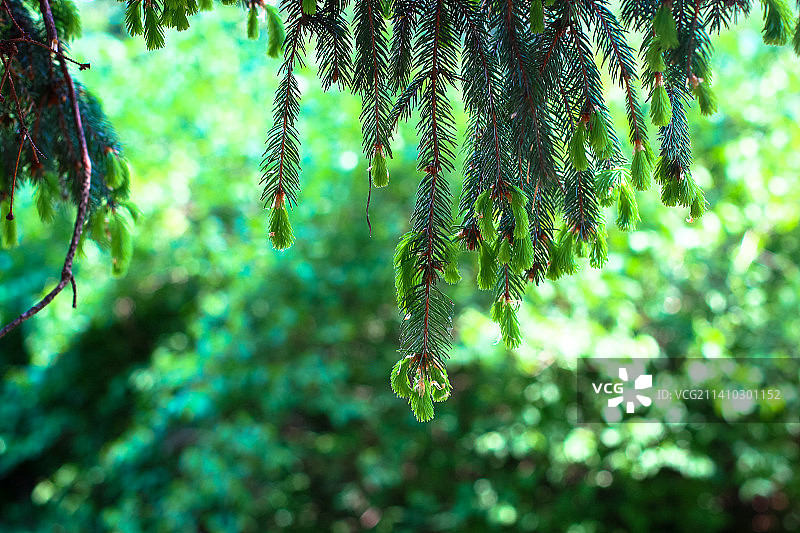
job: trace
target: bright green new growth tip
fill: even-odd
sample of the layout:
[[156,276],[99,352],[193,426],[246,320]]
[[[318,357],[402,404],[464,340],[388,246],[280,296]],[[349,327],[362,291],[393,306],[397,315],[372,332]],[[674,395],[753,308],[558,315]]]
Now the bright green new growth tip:
[[626,181],[622,181],[619,186],[618,214],[616,219],[616,223],[619,229],[623,231],[631,231],[635,229],[637,224],[641,219],[638,210],[638,206],[634,191],[632,187]]
[[584,171],[588,168],[589,164],[586,154],[585,142],[587,130],[585,122],[580,122],[573,133],[573,135],[569,143],[569,153],[571,161],[576,170],[580,171]]
[[493,304],[490,312],[491,318],[500,328],[502,338],[506,346],[510,349],[516,349],[521,343],[521,335],[518,318],[516,314],[515,304],[509,300],[501,299]]
[[489,190],[484,190],[477,198],[474,205],[474,212],[477,219],[481,234],[484,240],[493,240],[496,232],[494,222],[494,218],[492,201]]
[[717,110],[717,100],[708,80],[704,80],[698,83],[693,86],[693,93],[698,103],[701,113],[706,116],[714,114]]
[[109,187],[116,189],[122,187],[127,186],[130,180],[130,170],[127,161],[119,155],[115,150],[108,148],[105,154],[105,162],[106,182]]
[[531,32],[536,34],[544,32],[544,8],[542,0],[532,0],[530,10],[530,22]]
[[654,155],[649,145],[643,145],[634,147],[634,152],[631,164],[631,181],[635,189],[640,191],[647,190],[650,186],[653,168]]
[[289,221],[288,213],[284,205],[279,207],[275,207],[270,211],[269,230],[269,238],[274,248],[278,250],[284,250],[290,247],[294,241],[294,237],[291,225]]
[[661,45],[665,49],[672,49],[677,47],[679,43],[677,33],[677,27],[670,8],[664,3],[662,3],[655,16],[653,23],[655,31]]
[[267,18],[268,38],[267,55],[272,58],[278,58],[282,53],[284,43],[286,36],[285,28],[279,12],[274,6],[266,5],[265,7]]
[[317,4],[316,0],[302,0],[302,10],[305,15],[315,15],[317,10]]
[[653,72],[664,72],[666,69],[666,65],[664,60],[662,47],[658,38],[653,38],[646,52],[645,58],[648,66]]
[[653,90],[651,95],[650,116],[654,125],[661,127],[667,126],[670,122],[672,118],[672,107],[669,96],[664,86],[662,85],[657,85]]
[[605,118],[598,110],[591,115],[589,123],[589,143],[597,157],[601,160],[607,160],[613,156],[613,148]]
[[247,28],[247,35],[249,39],[253,40],[257,40],[259,36],[258,16],[257,11],[255,4],[252,4],[248,11]]
[[133,253],[133,243],[128,221],[121,210],[117,210],[110,218],[109,223],[109,227],[112,262],[112,274],[116,277],[121,277],[125,275],[130,265]]
[[[399,398],[407,398],[417,420],[422,422],[431,420],[434,415],[433,402],[440,402],[449,398],[452,388],[446,370],[435,365],[429,367],[427,375],[419,368],[412,372],[412,365],[415,359],[413,355],[408,355],[399,360],[393,367],[390,377],[390,382],[392,389]],[[413,378],[409,379],[409,373],[413,373]]]
[[462,279],[458,269],[458,258],[459,250],[455,243],[450,243],[447,253],[447,262],[444,271],[444,278],[446,283],[451,284],[457,283]]
[[378,146],[375,151],[371,167],[372,181],[375,187],[381,188],[387,186],[389,182],[388,172],[386,159],[380,146]]

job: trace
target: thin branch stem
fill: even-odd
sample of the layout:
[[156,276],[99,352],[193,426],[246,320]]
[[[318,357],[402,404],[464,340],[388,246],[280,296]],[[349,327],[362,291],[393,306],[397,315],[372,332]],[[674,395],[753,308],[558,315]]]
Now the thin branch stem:
[[83,63],[75,60],[66,55],[61,50],[53,50],[44,44],[28,37],[22,37],[24,38],[7,39],[3,41],[7,42],[26,43],[41,47],[51,52],[61,59],[72,63],[78,66],[80,70],[86,70],[91,67],[91,63]]
[[21,106],[13,78],[10,74],[11,55],[3,57],[3,64],[5,69],[3,79],[0,83],[0,90],[8,77],[11,95],[17,110],[17,118],[19,122],[20,136],[20,143],[13,176],[10,199],[10,205],[9,212],[7,216],[8,220],[13,220],[14,216],[13,213],[15,190],[18,174],[20,160],[26,139],[30,141],[32,148],[33,159],[38,164],[38,159],[37,152],[41,153],[31,137],[26,124],[27,120],[26,115]]
[[8,4],[7,0],[3,0],[3,6],[5,10],[8,14],[13,24],[19,32],[23,37],[27,37],[27,33],[20,27],[12,13],[9,5]]

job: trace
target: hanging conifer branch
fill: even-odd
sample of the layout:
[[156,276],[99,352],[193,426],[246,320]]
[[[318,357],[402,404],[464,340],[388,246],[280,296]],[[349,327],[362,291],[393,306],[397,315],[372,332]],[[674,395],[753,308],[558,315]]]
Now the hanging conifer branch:
[[[451,199],[448,185],[442,171],[453,171],[455,127],[447,94],[448,87],[454,86],[456,61],[453,28],[443,0],[430,0],[422,9],[419,35],[416,45],[415,61],[422,69],[416,76],[425,80],[422,85],[419,106],[420,119],[417,128],[420,137],[418,169],[425,173],[419,185],[417,199],[411,221],[411,235],[408,246],[413,259],[405,265],[414,273],[405,275],[419,280],[411,289],[411,297],[403,299],[407,304],[407,313],[401,327],[401,362],[408,361],[404,371],[411,384],[411,392],[407,397],[418,419],[427,420],[433,417],[433,402],[442,400],[449,396],[450,385],[444,370],[444,363],[450,343],[450,330],[452,326],[452,303],[440,290],[437,285],[449,262],[453,261],[453,244],[450,238],[451,226]],[[403,389],[394,391],[403,397]],[[432,35],[430,40],[423,35]]]
[[345,3],[341,0],[326,0],[323,8],[317,18],[309,19],[317,36],[317,59],[322,87],[326,91],[334,84],[338,84],[339,88],[346,89],[350,87],[352,75],[351,52],[351,38],[348,25],[344,15]]
[[392,37],[389,68],[389,87],[395,94],[407,85],[411,74],[412,62],[412,44],[416,26],[417,12],[419,8],[418,0],[392,0]]
[[[108,164],[98,166],[93,173],[93,159],[100,159],[99,154],[110,147],[114,150],[113,163],[127,172],[127,165],[120,157],[118,144],[100,109],[83,89],[73,81],[68,66],[71,62],[83,70],[90,65],[72,60],[64,53],[63,40],[76,32],[77,13],[61,10],[60,29],[55,22],[49,0],[40,0],[39,5],[44,31],[39,30],[25,8],[11,0],[4,0],[3,6],[14,35],[5,35],[1,42],[5,57],[4,63],[3,84],[8,80],[21,139],[13,177],[10,184],[9,209],[4,219],[4,243],[7,247],[16,243],[16,222],[13,212],[13,195],[18,179],[18,173],[24,169],[28,180],[39,186],[36,202],[40,217],[46,221],[52,220],[53,204],[59,201],[60,194],[48,172],[62,177],[77,207],[76,220],[63,265],[59,283],[37,303],[0,329],[0,338],[46,307],[69,283],[73,290],[73,307],[77,305],[76,287],[73,270],[75,256],[81,244],[88,215],[122,205],[128,193],[128,177],[112,181]],[[44,104],[33,108],[37,130],[43,118],[60,125],[60,134],[67,142],[59,144],[55,135],[47,135],[39,148],[28,131],[28,120],[20,105],[20,98]],[[113,258],[116,272],[130,261],[130,250],[120,248]],[[33,78],[13,70],[12,57],[22,65],[35,65],[39,68]],[[46,95],[65,91],[64,99],[52,103]],[[129,233],[118,231],[112,243],[129,240]],[[70,128],[62,119],[67,109],[72,118]],[[29,50],[22,51],[10,43],[29,45]],[[5,196],[8,185],[0,183],[0,196]],[[26,139],[31,147],[30,152],[23,158]],[[96,182],[97,194],[93,199],[91,191]],[[73,144],[77,144],[79,153],[74,154]],[[60,68],[53,67],[57,60]],[[60,118],[54,121],[53,113]],[[130,204],[127,209],[136,209]]]
[[[506,175],[508,165],[507,136],[501,129],[501,123],[498,119],[499,90],[498,67],[489,51],[488,35],[480,17],[471,4],[462,0],[456,0],[455,5],[459,10],[464,33],[464,52],[462,60],[462,82],[465,106],[473,121],[472,128],[476,139],[479,138],[480,132],[486,129],[491,137],[491,171],[493,178],[487,177],[501,190],[508,179]],[[477,193],[483,192],[479,189]]]
[[718,33],[724,28],[729,28],[737,23],[740,17],[746,17],[750,14],[751,4],[750,0],[710,0],[703,3],[702,8],[704,14],[705,20],[704,24],[708,29],[710,33]]
[[593,59],[593,54],[585,33],[576,28],[576,24],[573,20],[569,28],[573,49],[573,56],[576,60],[574,64],[578,69],[574,76],[580,81],[579,85],[582,96],[578,101],[578,108],[582,116],[586,116],[600,104],[597,100],[602,99],[602,90],[599,72]]
[[690,3],[691,9],[691,22],[688,33],[687,44],[687,54],[688,58],[686,70],[687,70],[687,80],[692,74],[696,39],[695,36],[697,31],[700,14],[700,0],[696,0],[692,3]]
[[530,222],[531,243],[534,251],[532,264],[525,274],[528,281],[537,284],[543,281],[549,260],[550,252],[550,245],[553,240],[554,222],[556,210],[554,204],[552,191],[547,186],[545,178],[542,174],[537,174],[530,184],[526,184],[526,193],[530,199],[531,204],[530,211],[532,215]]
[[388,175],[386,158],[392,156],[389,144],[389,131],[387,119],[391,105],[389,92],[386,84],[388,56],[385,25],[381,0],[363,0],[355,3],[355,72],[352,89],[356,93],[362,95],[362,108],[361,117],[363,133],[364,152],[371,161],[373,185],[381,187],[388,185]]
[[274,111],[274,124],[268,135],[266,149],[262,166],[264,189],[261,199],[270,210],[269,238],[273,246],[279,250],[287,249],[295,240],[288,217],[287,204],[291,207],[297,204],[297,193],[299,189],[299,138],[295,124],[300,110],[300,92],[294,70],[298,66],[302,67],[304,50],[303,31],[310,18],[303,11],[297,0],[287,0],[282,7],[289,15],[284,61],[279,71],[283,76],[277,90]]
[[[500,129],[505,127],[498,117],[501,112],[498,107],[501,101],[500,90],[499,68],[489,50],[488,35],[482,18],[473,5],[462,0],[457,0],[453,5],[457,10],[464,34],[464,48],[462,56],[462,82],[465,106],[471,118],[470,130],[473,141],[471,152],[472,156],[468,159],[460,205],[462,228],[458,236],[468,250],[473,250],[478,246],[480,237],[474,207],[478,197],[490,187],[496,196],[502,196],[511,178],[509,159],[508,135]],[[493,217],[493,213],[481,213],[481,216]]]

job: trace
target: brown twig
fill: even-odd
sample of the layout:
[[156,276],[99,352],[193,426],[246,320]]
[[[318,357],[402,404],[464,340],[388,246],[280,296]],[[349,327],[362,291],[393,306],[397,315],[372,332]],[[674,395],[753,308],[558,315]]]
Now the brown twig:
[[372,167],[370,166],[368,169],[368,198],[366,204],[366,220],[369,230],[369,235],[371,238],[371,228],[372,230],[370,219],[369,210],[371,198],[372,180],[371,171]]
[[8,14],[13,24],[19,32],[23,37],[27,38],[27,33],[20,27],[12,13],[9,5],[7,0],[3,0],[3,7]]
[[[58,37],[49,0],[40,0],[40,7],[49,41],[54,54],[58,56],[61,69],[74,115],[74,123],[81,153],[81,161],[83,176],[80,192],[80,198],[72,238],[65,259],[61,274],[61,279],[56,287],[49,292],[43,299],[19,316],[0,330],[0,338],[29,318],[35,315],[51,302],[69,283],[75,289],[75,284],[72,269],[75,255],[83,228],[88,206],[91,178],[92,165],[82,122],[79,104],[74,83],[69,72],[67,62],[63,58],[63,49]],[[77,305],[74,292],[73,297],[73,306]]]
[[8,39],[4,40],[7,42],[24,43],[35,45],[43,48],[53,53],[61,59],[72,63],[78,66],[79,70],[86,70],[91,67],[91,63],[82,63],[71,58],[60,51],[53,50],[44,44],[28,37],[21,37],[23,38]]
[[9,221],[14,219],[13,213],[15,190],[21,156],[26,139],[29,140],[33,150],[32,152],[35,163],[39,163],[37,152],[41,153],[31,137],[26,124],[27,120],[26,115],[21,106],[14,82],[13,76],[9,75],[11,67],[11,58],[15,51],[7,52],[7,56],[3,58],[3,63],[5,70],[2,82],[0,82],[0,91],[6,79],[6,74],[9,82],[11,95],[17,110],[17,116],[20,126],[20,144],[16,161],[13,178],[11,191],[9,212],[6,217]]

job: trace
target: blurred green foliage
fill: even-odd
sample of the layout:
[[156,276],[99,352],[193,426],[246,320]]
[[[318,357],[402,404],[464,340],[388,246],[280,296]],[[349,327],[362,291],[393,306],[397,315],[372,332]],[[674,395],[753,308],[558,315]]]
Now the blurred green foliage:
[[[126,146],[134,172],[132,196],[144,213],[135,227],[135,258],[126,279],[111,279],[106,253],[89,244],[78,264],[78,311],[64,296],[0,344],[0,530],[46,532],[455,531],[792,531],[800,527],[799,427],[779,424],[631,424],[577,427],[574,421],[575,357],[794,357],[800,340],[800,234],[796,170],[800,165],[800,75],[794,57],[762,46],[757,27],[745,27],[720,39],[715,70],[720,113],[708,120],[692,114],[697,176],[712,206],[700,221],[686,222],[687,212],[660,206],[657,192],[639,193],[641,224],[631,235],[611,230],[609,266],[534,288],[522,313],[523,345],[512,354],[497,343],[498,329],[485,314],[490,298],[465,282],[455,289],[457,347],[450,369],[454,395],[430,424],[417,424],[405,403],[392,395],[387,378],[396,350],[397,326],[391,264],[395,241],[404,230],[415,183],[413,129],[403,129],[389,165],[393,178],[388,189],[372,190],[370,238],[365,217],[367,174],[360,152],[359,103],[347,94],[322,94],[310,71],[302,77],[303,192],[294,216],[297,243],[290,252],[276,253],[268,246],[256,172],[268,123],[277,63],[265,57],[266,39],[247,41],[244,15],[233,8],[198,17],[189,32],[168,35],[167,49],[146,53],[143,44],[125,37],[120,6],[95,1],[83,4],[84,35],[71,52],[93,63],[82,79],[99,96]],[[0,251],[0,316],[4,321],[28,306],[35,292],[53,283],[70,227],[69,213],[60,213],[53,227],[39,223],[29,194],[17,207],[24,253]]]

